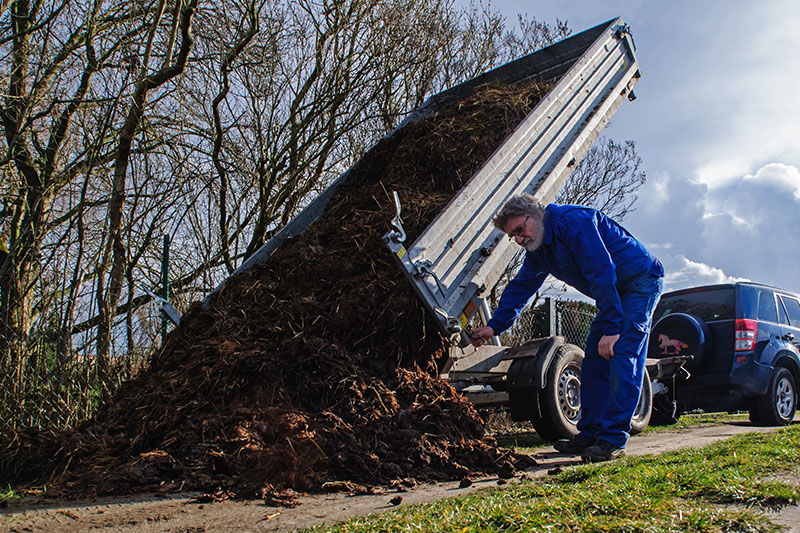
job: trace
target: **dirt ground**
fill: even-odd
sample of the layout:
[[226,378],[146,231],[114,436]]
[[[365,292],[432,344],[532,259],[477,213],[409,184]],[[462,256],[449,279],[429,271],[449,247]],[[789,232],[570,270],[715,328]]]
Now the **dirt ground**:
[[[267,506],[262,501],[226,501],[214,503],[197,503],[198,492],[167,496],[156,495],[77,502],[32,501],[28,499],[23,503],[13,503],[0,511],[0,530],[12,532],[56,531],[60,532],[119,531],[132,533],[159,532],[278,532],[295,530],[396,508],[390,501],[401,495],[401,505],[425,502],[464,494],[477,489],[498,486],[498,477],[476,480],[467,488],[460,488],[457,482],[425,485],[403,492],[388,489],[385,493],[362,496],[351,496],[343,494],[299,495],[300,506],[289,508]],[[628,455],[656,454],[687,447],[700,447],[737,434],[756,431],[772,431],[773,428],[754,427],[744,421],[725,424],[641,435],[631,438],[628,447]],[[522,476],[533,477],[546,475],[547,471],[558,466],[566,468],[579,464],[579,459],[562,457],[551,447],[539,449],[535,456],[539,465],[526,471]],[[788,531],[800,531],[800,506],[791,506],[769,514],[772,520],[786,527]],[[800,484],[800,469],[783,480]]]

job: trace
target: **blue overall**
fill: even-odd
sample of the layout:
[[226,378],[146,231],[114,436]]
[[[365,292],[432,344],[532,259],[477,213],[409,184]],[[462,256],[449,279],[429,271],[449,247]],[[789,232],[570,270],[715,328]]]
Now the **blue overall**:
[[[652,314],[662,289],[663,266],[646,248],[621,226],[599,211],[579,206],[550,204],[545,208],[543,244],[537,251],[528,251],[518,275],[508,284],[492,317],[487,324],[498,334],[510,327],[520,312],[550,273],[594,300],[599,311],[591,326],[581,372],[581,396],[582,412],[578,427],[581,435],[593,439],[602,439],[618,447],[625,447],[629,435],[631,418],[638,403],[644,371],[647,344]],[[608,361],[598,355],[598,343],[602,335],[617,335],[621,336],[614,346],[614,356]]]

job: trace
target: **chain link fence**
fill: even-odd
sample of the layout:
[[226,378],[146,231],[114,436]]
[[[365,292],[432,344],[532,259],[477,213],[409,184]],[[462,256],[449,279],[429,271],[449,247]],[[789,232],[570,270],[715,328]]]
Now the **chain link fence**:
[[99,406],[103,397],[108,395],[124,381],[130,378],[141,363],[141,358],[124,356],[111,358],[106,378],[102,378],[95,358],[72,354],[68,360],[57,362],[46,352],[33,347],[22,364],[7,368],[0,375],[0,432],[30,428],[46,430],[72,427],[91,417]]
[[111,341],[110,354],[101,363],[94,354],[95,339],[90,331],[73,335],[67,343],[62,343],[56,332],[46,328],[52,322],[40,318],[24,343],[0,336],[0,346],[6,346],[6,351],[0,353],[0,433],[30,428],[42,430],[63,429],[73,427],[92,417],[103,401],[111,396],[122,383],[130,379],[143,368],[160,340],[163,323],[158,304],[153,302],[136,309],[130,317],[118,317]]
[[591,323],[596,314],[596,310],[591,305],[579,302],[555,300],[547,297],[542,305],[527,308],[521,312],[513,326],[500,337],[501,344],[505,346],[517,346],[532,339],[556,335],[565,336],[566,342],[576,345],[583,349],[587,339]]

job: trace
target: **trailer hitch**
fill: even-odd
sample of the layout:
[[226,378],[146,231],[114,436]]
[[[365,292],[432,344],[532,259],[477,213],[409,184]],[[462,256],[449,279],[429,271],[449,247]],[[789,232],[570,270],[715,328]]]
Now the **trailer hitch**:
[[423,277],[431,276],[434,280],[439,291],[443,298],[447,299],[447,295],[443,285],[435,273],[431,268],[434,265],[428,260],[418,260],[412,263],[416,270],[416,276]]
[[461,327],[459,321],[453,317],[449,316],[445,311],[438,307],[434,307],[434,311],[438,314],[443,317],[445,321],[446,327],[449,333],[454,334],[461,332]]

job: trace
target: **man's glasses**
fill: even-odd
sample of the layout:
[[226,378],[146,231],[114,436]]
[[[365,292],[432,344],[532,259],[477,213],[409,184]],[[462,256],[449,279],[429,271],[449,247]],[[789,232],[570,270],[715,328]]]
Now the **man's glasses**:
[[519,225],[512,231],[508,233],[508,237],[510,241],[514,241],[517,236],[521,235],[530,217],[526,216],[523,222]]

